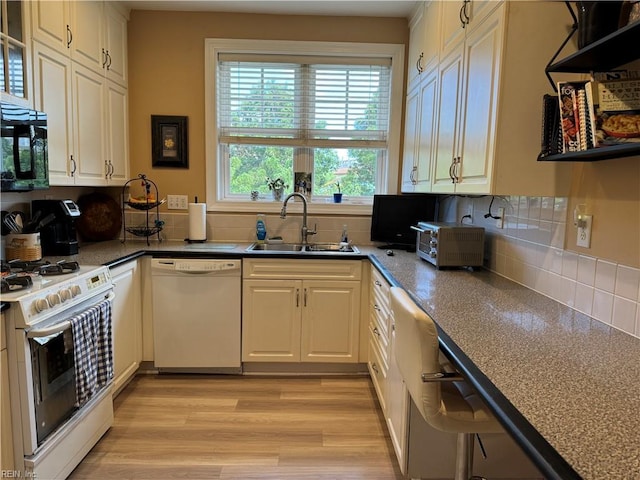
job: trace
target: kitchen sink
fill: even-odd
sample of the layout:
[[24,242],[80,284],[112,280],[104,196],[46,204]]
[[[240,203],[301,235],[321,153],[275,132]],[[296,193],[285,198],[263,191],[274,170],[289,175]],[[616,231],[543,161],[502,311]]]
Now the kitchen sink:
[[305,253],[321,252],[326,253],[360,253],[359,249],[353,245],[342,245],[339,243],[313,243],[308,245],[284,243],[254,243],[247,248],[248,252],[257,251],[292,252]]

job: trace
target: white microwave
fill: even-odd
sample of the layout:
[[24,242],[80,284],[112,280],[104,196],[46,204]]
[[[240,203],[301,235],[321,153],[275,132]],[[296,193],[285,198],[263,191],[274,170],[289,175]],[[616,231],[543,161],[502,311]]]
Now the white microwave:
[[465,266],[472,267],[483,265],[484,249],[484,228],[458,223],[434,222],[419,222],[413,229],[417,231],[416,250],[418,257],[432,264],[438,268],[447,267],[461,267]]

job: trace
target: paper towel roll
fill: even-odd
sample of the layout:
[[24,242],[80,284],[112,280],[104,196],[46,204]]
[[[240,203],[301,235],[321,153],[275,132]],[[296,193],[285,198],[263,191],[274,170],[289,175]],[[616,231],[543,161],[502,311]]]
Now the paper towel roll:
[[191,241],[201,241],[206,240],[206,203],[188,203],[189,229],[189,234],[188,239]]

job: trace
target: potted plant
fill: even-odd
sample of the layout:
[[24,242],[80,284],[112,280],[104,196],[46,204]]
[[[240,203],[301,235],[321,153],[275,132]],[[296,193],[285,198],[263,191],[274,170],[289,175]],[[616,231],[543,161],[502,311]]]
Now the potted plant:
[[289,186],[280,178],[272,179],[269,177],[267,177],[267,185],[272,193],[274,201],[282,201],[284,190]]
[[338,191],[337,193],[333,193],[333,199],[334,203],[341,203],[342,201],[342,194],[340,184],[339,180],[338,182],[337,180],[335,184]]

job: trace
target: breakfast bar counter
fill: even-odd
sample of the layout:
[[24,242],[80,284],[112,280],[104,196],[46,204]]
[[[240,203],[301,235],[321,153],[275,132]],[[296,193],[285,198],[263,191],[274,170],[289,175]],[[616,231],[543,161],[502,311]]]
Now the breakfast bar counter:
[[[640,340],[513,282],[485,270],[437,270],[411,253],[396,251],[392,257],[373,247],[360,247],[362,258],[368,258],[392,284],[405,288],[419,305],[436,321],[440,329],[442,347],[484,398],[506,429],[534,462],[545,478],[624,479],[640,479]],[[197,247],[188,248],[181,242],[165,242],[149,246],[136,242],[125,244],[114,241],[83,246],[77,259],[83,263],[112,264],[144,254],[201,252]],[[246,243],[210,249],[209,255],[246,256]]]

